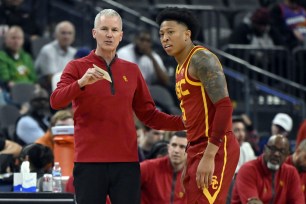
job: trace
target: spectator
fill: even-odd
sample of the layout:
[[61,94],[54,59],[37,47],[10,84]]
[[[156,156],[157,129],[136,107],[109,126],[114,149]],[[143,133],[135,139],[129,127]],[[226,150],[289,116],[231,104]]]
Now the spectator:
[[298,171],[300,176],[302,189],[304,193],[305,202],[306,204],[306,192],[305,188],[306,184],[306,140],[303,140],[297,147],[297,148],[293,154],[286,159],[285,163],[286,163],[295,167]]
[[[53,115],[51,119],[50,127],[58,126],[73,126],[74,124],[72,112],[69,110],[60,110]],[[53,136],[51,131],[50,128],[49,128],[45,134],[41,137],[36,140],[35,143],[38,143],[49,147],[53,152],[54,146]]]
[[43,175],[47,173],[49,174],[52,173],[52,168],[54,164],[54,156],[52,151],[49,147],[39,144],[31,144],[24,147],[20,155],[20,164],[24,161],[29,161],[30,165],[30,172],[36,172],[37,174],[37,182],[39,191],[43,191]]
[[300,126],[300,128],[299,128],[297,137],[296,142],[296,146],[298,146],[302,140],[303,141],[305,138],[306,140],[306,120],[304,120]]
[[263,155],[256,159],[245,163],[240,169],[237,175],[232,198],[232,204],[244,203],[282,203],[299,204],[304,203],[304,198],[301,186],[298,185],[300,181],[299,176],[295,168],[287,164],[283,164],[289,153],[289,143],[287,138],[281,135],[272,135],[270,138],[265,148]]
[[240,155],[237,167],[235,173],[237,173],[242,165],[247,162],[256,158],[255,155],[255,154],[250,144],[251,143],[246,142],[245,139],[246,135],[246,131],[245,124],[242,118],[238,117],[233,117],[232,122],[233,131],[240,145]]
[[177,204],[187,204],[186,197],[180,181],[181,176],[186,159],[185,149],[187,145],[186,132],[176,132],[170,140],[168,147],[168,156],[163,157],[155,159],[147,160],[141,163],[141,194],[142,204],[166,204],[170,203]]
[[38,179],[43,176],[43,174],[47,173],[51,173],[54,162],[54,156],[52,151],[50,148],[40,144],[31,144],[26,146],[25,146],[20,154],[20,158],[21,162],[24,161],[29,161],[30,165],[30,170],[31,172],[35,172],[37,173],[37,177]]
[[49,124],[50,111],[49,96],[46,90],[39,88],[37,88],[32,94],[30,102],[30,107],[27,113],[19,118],[16,124],[16,135],[18,140],[23,144],[28,144],[33,143],[39,138],[43,136],[46,132],[48,130]]
[[272,122],[271,131],[273,136],[275,134],[280,134],[285,136],[288,137],[290,132],[291,132],[293,124],[292,118],[287,114],[283,113],[280,113],[276,114]]
[[168,155],[168,146],[169,142],[164,140],[161,140],[154,143],[148,156],[147,159],[153,159],[163,157],[167,155]]
[[145,80],[148,85],[155,84],[159,84],[167,86],[169,82],[169,77],[166,70],[165,66],[161,58],[157,53],[152,50],[152,41],[151,32],[143,30],[138,33],[135,37],[134,42],[127,45],[123,47],[118,50],[118,56],[121,58],[134,63],[138,65]]
[[231,198],[234,182],[235,184],[235,179],[238,172],[241,166],[245,163],[256,158],[255,155],[255,154],[250,144],[250,143],[245,141],[246,137],[246,126],[244,121],[242,117],[234,116],[233,116],[232,120],[232,124],[233,132],[237,139],[239,143],[240,147],[240,155],[238,163],[236,169],[235,174],[231,183],[229,191],[227,200],[227,204],[229,204],[231,202]]
[[4,0],[1,2],[0,9],[0,37],[6,33],[11,26],[20,26],[24,32],[25,34],[25,44],[23,44],[23,46],[28,53],[31,53],[31,40],[33,40],[40,36],[42,36],[44,30],[43,26],[45,25],[41,24],[38,24],[38,19],[36,19],[36,14],[34,10],[28,10],[23,7],[23,0]]
[[278,3],[273,6],[270,11],[271,20],[272,20],[271,28],[273,33],[274,42],[279,45],[282,45],[291,48],[293,48],[299,45],[303,45],[305,40],[306,32],[306,12],[304,8],[298,5],[298,0],[283,0],[283,2]]
[[31,83],[36,83],[36,75],[32,59],[30,55],[22,49],[24,41],[24,34],[22,30],[19,26],[12,26],[5,34],[4,46],[4,50],[0,52],[0,80],[5,83],[5,88],[8,89],[16,83],[24,82]]
[[166,131],[153,129],[147,126],[145,126],[144,132],[144,136],[142,141],[139,145],[139,147],[143,152],[146,160],[149,156],[153,146],[156,142],[163,140],[165,135],[164,136],[165,132]]
[[49,91],[51,91],[51,79],[54,73],[62,72],[68,62],[73,59],[76,53],[76,49],[71,46],[74,41],[75,35],[75,29],[73,24],[68,21],[62,21],[56,25],[55,32],[55,37],[56,39],[52,42],[43,46],[37,57],[35,63],[35,67],[40,77],[40,81],[41,85]]
[[265,8],[258,8],[251,16],[247,15],[243,20],[233,31],[231,35],[229,40],[229,44],[240,44],[251,45],[252,47],[261,48],[272,47],[274,46],[274,42],[273,42],[271,37],[270,36],[270,19],[268,10]]
[[[288,114],[284,113],[279,113],[277,114],[276,114],[272,121],[271,130],[271,135],[281,134],[282,135],[288,138],[289,134],[291,131],[293,126],[293,122],[291,117]],[[260,139],[259,143],[260,149],[260,153],[262,153],[265,146],[270,136],[262,136]]]
[[253,123],[249,116],[245,114],[242,114],[241,117],[242,118],[244,123],[246,127],[246,142],[249,142],[255,154],[255,155],[259,155],[260,149],[259,144],[260,136],[259,136],[257,131],[254,127]]

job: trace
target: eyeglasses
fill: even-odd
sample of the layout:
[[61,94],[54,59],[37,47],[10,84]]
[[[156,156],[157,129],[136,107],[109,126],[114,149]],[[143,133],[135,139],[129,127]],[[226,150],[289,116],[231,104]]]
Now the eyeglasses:
[[275,147],[276,146],[272,146],[266,145],[266,146],[271,152],[275,153],[277,151],[282,154],[284,155],[288,153],[288,150],[284,149],[280,149]]

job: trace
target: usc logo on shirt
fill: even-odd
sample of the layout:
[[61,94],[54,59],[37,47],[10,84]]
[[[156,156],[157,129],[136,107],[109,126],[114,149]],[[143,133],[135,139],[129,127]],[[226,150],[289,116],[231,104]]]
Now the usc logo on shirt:
[[179,80],[181,81],[176,82],[176,93],[178,98],[181,99],[182,96],[186,96],[190,94],[189,90],[188,89],[184,90],[182,87],[185,83],[186,85],[186,80],[184,79]]
[[218,187],[219,183],[217,179],[217,176],[213,176],[212,179],[212,184],[211,182],[212,188],[212,189],[216,190]]

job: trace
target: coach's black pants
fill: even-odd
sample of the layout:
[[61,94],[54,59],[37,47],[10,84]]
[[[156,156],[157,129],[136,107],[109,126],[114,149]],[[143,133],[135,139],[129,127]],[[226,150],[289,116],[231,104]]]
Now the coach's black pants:
[[73,169],[75,191],[77,204],[104,204],[106,199],[107,194],[110,197],[112,204],[140,204],[140,167],[138,162],[128,162],[124,163],[75,163],[74,170]]

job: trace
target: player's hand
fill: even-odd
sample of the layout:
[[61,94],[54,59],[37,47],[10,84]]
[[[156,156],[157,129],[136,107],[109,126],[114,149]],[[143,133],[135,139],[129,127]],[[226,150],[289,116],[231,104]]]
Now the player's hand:
[[198,188],[204,189],[202,188],[208,188],[211,183],[212,183],[212,179],[215,167],[215,161],[214,161],[216,153],[218,152],[219,148],[219,147],[209,142],[203,155],[199,163],[196,174],[196,180]]
[[103,80],[103,74],[99,72],[93,68],[89,68],[86,72],[82,77],[82,78],[78,80],[78,83],[80,87],[83,87],[87,85],[92,84],[100,80]]
[[207,188],[208,188],[212,181],[212,177],[214,172],[215,166],[214,157],[212,157],[205,155],[205,152],[202,158],[199,163],[196,174],[196,180],[198,188],[202,189]]

